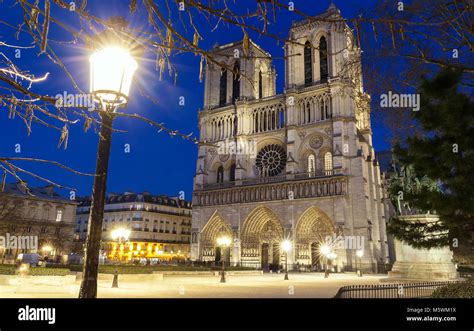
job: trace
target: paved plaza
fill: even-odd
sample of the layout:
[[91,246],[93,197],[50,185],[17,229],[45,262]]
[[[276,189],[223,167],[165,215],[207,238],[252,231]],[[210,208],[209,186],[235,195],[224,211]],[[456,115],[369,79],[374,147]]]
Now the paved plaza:
[[[220,283],[220,276],[206,275],[164,275],[163,280],[151,282],[127,282],[119,280],[119,288],[111,288],[111,281],[99,281],[98,288],[98,298],[105,298],[332,298],[337,292],[340,287],[348,285],[360,285],[379,284],[381,279],[386,278],[386,275],[365,275],[361,278],[353,274],[331,274],[329,278],[324,278],[324,273],[297,273],[289,275],[289,280],[283,280],[284,274],[242,275],[227,275],[227,283]],[[44,285],[20,285],[0,286],[0,298],[77,298],[79,290],[80,282],[76,280],[74,284],[62,286]]]

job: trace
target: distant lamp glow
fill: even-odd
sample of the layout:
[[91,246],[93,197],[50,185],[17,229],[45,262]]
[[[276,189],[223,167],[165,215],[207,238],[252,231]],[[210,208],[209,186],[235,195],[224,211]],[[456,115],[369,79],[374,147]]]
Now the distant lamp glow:
[[52,247],[48,245],[46,245],[42,247],[42,251],[45,253],[51,252],[52,251]]
[[225,258],[226,254],[225,253],[225,248],[230,247],[231,241],[231,237],[227,235],[222,235],[218,237],[216,241],[217,245],[221,247],[222,265],[221,277],[220,281],[221,283],[225,283],[226,282],[225,275]]
[[281,244],[281,248],[282,248],[285,254],[285,273],[284,280],[289,280],[288,273],[288,253],[291,249],[292,245],[291,241],[287,239],[285,239]]
[[289,252],[291,250],[291,246],[292,246],[290,241],[286,239],[282,242],[281,246],[284,252]]
[[357,257],[355,262],[356,264],[356,272],[359,277],[362,277],[363,273],[362,272],[362,257],[364,253],[365,252],[361,249],[360,249],[356,251],[356,255],[359,259],[359,265],[357,268]]
[[324,255],[324,256],[328,256],[329,255],[331,251],[329,246],[327,245],[322,245],[320,248],[320,253]]
[[217,238],[217,245],[223,247],[229,247],[231,242],[231,238],[229,236],[225,235],[224,235]]
[[115,106],[127,103],[131,85],[134,73],[138,67],[138,65],[134,58],[130,55],[129,51],[120,47],[108,47],[95,51],[90,57],[90,83],[91,93],[100,101]]
[[326,244],[319,247],[321,248],[319,249],[321,254],[324,255],[325,259],[325,272],[324,277],[327,278],[329,277],[328,260],[329,258],[330,260],[331,252],[331,248],[327,245]]
[[131,230],[124,228],[117,228],[113,230],[112,229],[111,236],[113,240],[118,240],[122,239],[126,241],[129,238]]

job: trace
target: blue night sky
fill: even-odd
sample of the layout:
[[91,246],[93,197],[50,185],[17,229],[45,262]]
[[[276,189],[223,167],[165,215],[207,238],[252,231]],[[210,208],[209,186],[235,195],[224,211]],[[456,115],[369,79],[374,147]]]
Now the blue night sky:
[[[114,124],[114,128],[129,131],[125,133],[114,132],[108,179],[108,192],[132,191],[137,192],[149,191],[154,194],[178,195],[180,191],[185,191],[187,201],[191,198],[197,148],[193,143],[158,132],[156,128],[137,120],[119,118]],[[164,122],[167,127],[186,133],[198,134],[197,113],[203,104],[204,84],[199,82],[199,58],[191,54],[178,54],[173,57],[173,61],[179,72],[176,87],[165,72],[163,80],[159,81],[153,55],[146,53],[136,74],[138,81],[146,88],[145,92],[158,100],[158,104],[154,104],[140,95],[140,91],[132,86],[129,106],[121,111],[140,114],[158,122]],[[98,137],[92,128],[86,134],[83,130],[83,122],[70,126],[68,149],[58,148],[59,132],[37,124],[33,125],[31,135],[27,136],[26,126],[21,119],[8,120],[8,110],[4,106],[0,111],[0,156],[33,157],[57,161],[82,172],[94,173]],[[70,82],[62,71],[44,55],[38,56],[38,47],[22,50],[21,59],[15,59],[15,48],[0,47],[0,51],[15,62],[17,66],[39,76],[49,71],[48,80],[33,87],[34,91],[45,94],[54,95],[73,90]],[[83,90],[88,91],[89,68],[88,55],[82,44],[77,45],[65,44],[51,44]],[[87,6],[89,12],[104,19],[114,16],[124,16],[135,29],[149,29],[144,8],[139,6],[138,12],[131,16],[128,10],[129,1],[105,1],[89,0]],[[23,162],[16,164],[63,185],[76,188],[79,195],[89,195],[92,187],[92,178],[73,174],[50,165]],[[202,19],[196,23],[204,28],[205,34],[200,46],[209,50],[215,43],[225,44],[242,38],[242,31],[238,28],[222,26],[213,33]],[[348,1],[334,1],[345,17],[354,17],[362,11],[370,10],[376,1]],[[375,150],[388,149],[389,133],[380,119],[372,118]],[[292,21],[302,19],[296,13],[282,11],[277,18],[278,25],[269,27],[271,31],[286,38]],[[0,3],[0,19],[15,25],[23,19],[17,6],[13,7],[14,1],[7,0]],[[324,11],[330,5],[328,0],[316,1],[294,1],[297,8],[308,14],[314,15]],[[282,44],[278,45],[277,40],[250,35],[252,39],[275,57],[283,56]],[[15,30],[0,24],[0,39],[15,45],[28,45],[31,39],[25,33],[19,42],[14,38]],[[277,70],[277,93],[283,93],[284,77],[284,63],[281,58],[273,60]],[[73,15],[54,6],[53,16],[76,27],[78,23]],[[50,38],[63,41],[73,39],[53,25],[50,31]],[[47,185],[31,178],[24,177],[31,186]],[[124,144],[131,144],[131,154],[124,153]],[[179,106],[179,96],[185,96],[185,106]],[[15,154],[15,144],[21,144],[21,154]],[[239,1],[244,11],[246,3],[251,4],[253,0]]]

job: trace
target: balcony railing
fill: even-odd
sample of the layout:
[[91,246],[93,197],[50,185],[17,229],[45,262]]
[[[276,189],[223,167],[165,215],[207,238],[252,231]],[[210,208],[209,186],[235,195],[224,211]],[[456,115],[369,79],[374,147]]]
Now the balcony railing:
[[[130,207],[124,207],[110,208],[106,208],[104,211],[105,214],[115,212],[132,212],[153,213],[171,215],[179,216],[183,216],[182,212],[178,210],[175,212],[160,210],[142,208],[138,208],[134,206]],[[89,214],[90,210],[88,209],[86,210],[77,210],[76,213],[77,215],[82,214]],[[174,208],[178,209],[177,207]]]
[[208,183],[201,185],[197,185],[197,190],[219,189],[224,188],[228,188],[236,186],[257,185],[265,184],[278,183],[289,181],[309,179],[324,178],[340,175],[343,175],[343,169],[332,169],[334,170],[329,170],[288,174],[281,175],[268,177],[264,177],[250,178],[240,180],[218,183]]
[[193,198],[193,202],[194,206],[209,206],[241,203],[295,199],[340,196],[347,194],[348,186],[348,178],[344,174],[331,172],[332,175],[326,174],[319,177],[310,173],[304,174],[295,174],[283,176],[255,179],[244,185],[239,185],[235,184],[230,187],[214,187],[211,189],[199,189],[194,191]]

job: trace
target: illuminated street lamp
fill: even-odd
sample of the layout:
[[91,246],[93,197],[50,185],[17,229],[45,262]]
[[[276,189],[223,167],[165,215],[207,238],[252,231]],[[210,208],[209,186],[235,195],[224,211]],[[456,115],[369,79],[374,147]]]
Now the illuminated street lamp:
[[289,280],[288,275],[288,253],[291,249],[292,244],[291,243],[289,240],[284,240],[281,245],[282,248],[285,253],[285,273],[284,280]]
[[357,257],[356,259],[356,263],[357,275],[360,277],[362,277],[362,271],[361,260],[364,253],[365,252],[361,249],[360,249],[356,251],[356,254],[359,259],[359,268],[357,268]]
[[43,246],[42,246],[41,250],[43,254],[44,262],[46,264],[49,258],[49,256],[53,250],[53,247],[49,245],[45,245]]
[[221,249],[221,253],[222,267],[220,283],[224,283],[226,282],[225,275],[225,258],[226,248],[230,246],[231,242],[231,238],[227,235],[223,235],[217,238],[217,245],[222,248]]
[[[112,229],[111,235],[112,239],[117,241],[117,261],[120,262],[119,257],[120,259],[119,253],[120,255],[119,249],[123,239],[124,242],[128,241],[131,232],[129,229],[123,228],[117,228],[113,230]],[[114,274],[112,286],[112,288],[118,288],[118,267],[116,267]]]
[[54,249],[51,246],[47,245],[44,246],[40,249],[42,250],[44,254],[48,254]]
[[325,273],[324,278],[328,278],[329,274],[328,265],[328,258],[331,251],[330,247],[327,245],[322,245],[320,248],[320,253],[324,255],[325,259]]
[[[337,254],[333,252],[331,252],[328,256],[328,258],[332,261],[331,264],[332,265],[333,265],[335,260],[336,260],[337,256]],[[337,267],[336,265],[335,270],[337,273]]]
[[134,40],[125,36],[126,23],[124,19],[111,20],[108,29],[88,40],[88,48],[92,50],[90,58],[90,91],[98,105],[98,110],[101,120],[101,128],[97,153],[96,170],[94,179],[92,200],[89,217],[90,221],[86,243],[83,276],[79,294],[79,298],[95,298],[97,294],[97,281],[101,235],[105,201],[106,185],[111,144],[113,119],[118,108],[126,106],[134,74],[138,67],[136,59],[143,51]]

